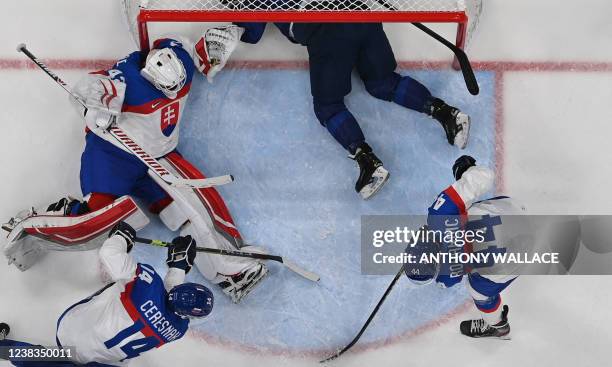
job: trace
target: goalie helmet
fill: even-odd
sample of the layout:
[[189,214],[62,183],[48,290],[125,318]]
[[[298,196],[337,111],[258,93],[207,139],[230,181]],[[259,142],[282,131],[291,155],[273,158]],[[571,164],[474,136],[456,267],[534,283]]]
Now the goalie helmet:
[[168,295],[168,304],[171,310],[181,317],[198,318],[204,317],[210,314],[213,308],[214,298],[212,293],[208,288],[203,285],[195,283],[183,283],[172,288]]
[[141,75],[169,98],[174,99],[177,97],[177,93],[182,89],[186,81],[186,72],[183,63],[172,49],[168,48],[151,50],[147,56],[146,62],[144,67],[141,71]]

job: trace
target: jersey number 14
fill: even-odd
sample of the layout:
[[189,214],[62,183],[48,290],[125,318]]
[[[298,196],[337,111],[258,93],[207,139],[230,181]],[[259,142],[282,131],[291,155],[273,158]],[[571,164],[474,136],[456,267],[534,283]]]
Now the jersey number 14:
[[[127,356],[124,360],[136,357],[145,352],[157,347],[159,344],[159,340],[153,336],[133,340],[121,346],[120,348]],[[104,343],[105,346],[109,349],[121,344],[126,339],[142,331],[146,325],[140,320],[136,320],[133,325],[119,332],[115,336]]]

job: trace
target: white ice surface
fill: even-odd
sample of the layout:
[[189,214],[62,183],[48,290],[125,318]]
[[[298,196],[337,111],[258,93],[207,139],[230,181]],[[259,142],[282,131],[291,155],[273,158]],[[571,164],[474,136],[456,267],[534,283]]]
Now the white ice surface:
[[[611,73],[555,72],[543,74],[509,72],[504,75],[504,172],[506,192],[521,199],[538,213],[609,213],[610,199],[605,186],[610,181],[608,138],[612,132],[608,111],[612,78]],[[522,277],[510,288],[504,298],[511,306],[513,340],[509,342],[467,340],[457,333],[457,323],[466,316],[477,315],[473,310],[455,316],[439,327],[380,349],[343,356],[336,366],[393,365],[427,366],[445,364],[480,366],[552,365],[559,366],[601,366],[609,364],[609,353],[612,293],[608,277]],[[0,218],[7,218],[28,205],[52,201],[61,193],[78,193],[78,156],[83,144],[81,127],[73,125],[75,115],[67,106],[65,95],[37,71],[0,70],[1,119],[4,127],[0,155],[0,166],[3,167]],[[471,47],[470,57],[479,61],[565,61],[612,62],[612,23],[608,21],[612,7],[608,1],[594,0],[570,3],[551,0],[486,0],[485,13]],[[61,59],[115,59],[128,53],[133,46],[119,18],[118,1],[71,0],[3,1],[4,8],[0,16],[0,59],[19,59],[14,50],[17,43],[26,42],[42,57]],[[95,253],[51,254],[32,271],[21,273],[12,267],[0,266],[0,318],[13,326],[13,336],[35,343],[52,344],[56,318],[66,307],[99,286]],[[136,366],[198,365],[227,366],[277,365],[300,366],[316,365],[313,360],[251,354],[207,343],[195,337],[189,337],[179,342],[149,353],[132,364]],[[449,53],[407,26],[388,27],[398,60],[447,60]],[[276,31],[270,31],[261,46],[241,46],[237,57],[244,59],[304,59],[304,49],[284,43]],[[81,74],[81,70],[63,71],[64,78],[71,83]]]

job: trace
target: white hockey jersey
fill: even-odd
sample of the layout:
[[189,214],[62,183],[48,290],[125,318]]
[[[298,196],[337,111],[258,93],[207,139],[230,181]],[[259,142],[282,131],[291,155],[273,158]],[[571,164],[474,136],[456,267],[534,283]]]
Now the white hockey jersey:
[[[463,229],[474,230],[485,229],[484,240],[470,243],[460,246],[454,243],[442,242],[440,252],[454,252],[458,250],[469,253],[482,252],[521,252],[533,247],[534,243],[533,230],[524,206],[512,198],[505,196],[500,196],[478,201],[477,200],[492,189],[494,180],[494,172],[488,168],[480,166],[474,166],[467,170],[462,177],[442,192],[428,210],[428,224],[429,228],[443,231]],[[467,272],[474,272],[490,277],[497,277],[501,279],[511,278],[520,272],[519,265],[495,264],[479,264],[479,267],[464,267],[462,272],[451,270],[453,264],[443,264],[436,281],[448,287],[458,283]]]
[[114,282],[108,285],[93,295],[69,307],[60,317],[57,324],[57,341],[59,345],[75,347],[73,361],[83,364],[91,362],[114,364],[123,364],[144,352],[181,338],[188,330],[189,320],[180,317],[166,307],[167,291],[184,281],[185,273],[182,269],[170,268],[164,282],[154,269],[146,264],[137,264],[126,251],[126,242],[121,236],[113,236],[107,240],[99,250],[100,261],[104,269]]
[[[88,75],[79,81],[73,91],[86,101],[90,85],[100,78],[107,78],[119,80],[126,84],[125,96],[121,114],[118,119],[118,126],[122,129],[147,152],[156,158],[163,156],[175,149],[178,143],[179,135],[179,126],[190,89],[192,80],[196,67],[190,53],[185,49],[192,49],[194,45],[188,45],[184,47],[182,42],[169,38],[156,41],[153,48],[169,48],[173,50],[183,63],[186,73],[186,79],[184,87],[179,91],[176,99],[169,99],[152,84],[142,77],[140,73],[146,59],[146,53],[136,52],[117,62],[111,69],[99,71]],[[106,140],[123,149],[128,151],[109,134],[98,128],[92,120],[86,118],[87,128]],[[80,114],[84,110],[81,106],[77,105]]]

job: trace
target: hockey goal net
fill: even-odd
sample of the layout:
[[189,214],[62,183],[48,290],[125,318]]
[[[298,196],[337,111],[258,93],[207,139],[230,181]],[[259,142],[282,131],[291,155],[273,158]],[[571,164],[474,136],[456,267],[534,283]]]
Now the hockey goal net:
[[476,27],[482,10],[482,0],[122,0],[125,14],[133,36],[143,50],[150,48],[148,24],[158,22],[337,22],[394,22],[457,23],[456,45],[463,49]]

